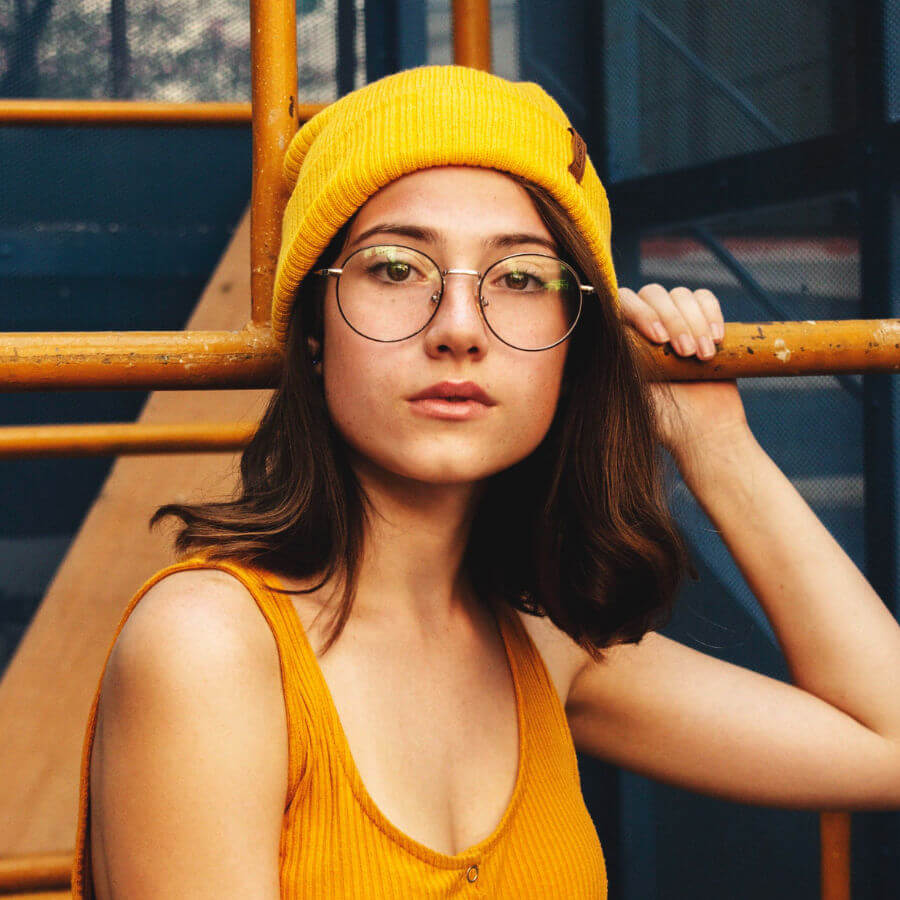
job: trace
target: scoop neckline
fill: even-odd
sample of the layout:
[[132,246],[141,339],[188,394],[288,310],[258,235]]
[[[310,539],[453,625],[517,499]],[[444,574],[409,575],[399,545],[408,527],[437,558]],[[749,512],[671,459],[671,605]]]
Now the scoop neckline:
[[[520,671],[511,646],[510,624],[505,611],[498,612],[499,603],[493,602],[488,604],[502,637],[508,669],[513,682],[516,710],[518,737],[518,756],[515,782],[511,797],[500,819],[488,836],[456,854],[448,854],[430,847],[401,830],[380,808],[367,789],[357,767],[333,697],[296,608],[289,595],[284,595],[271,592],[276,599],[286,601],[290,617],[311,660],[318,687],[324,697],[329,724],[337,742],[336,751],[355,798],[364,812],[378,829],[413,855],[437,867],[444,868],[456,868],[465,867],[481,859],[505,833],[519,805],[524,788],[528,742]],[[277,587],[284,589],[283,583],[275,572],[259,569],[276,582]]]

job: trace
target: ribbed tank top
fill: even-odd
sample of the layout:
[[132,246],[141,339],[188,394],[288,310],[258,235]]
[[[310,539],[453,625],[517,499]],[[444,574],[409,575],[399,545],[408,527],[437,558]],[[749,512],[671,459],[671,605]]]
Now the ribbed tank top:
[[[280,897],[361,900],[487,897],[514,900],[606,900],[607,874],[600,841],[583,799],[575,749],[562,704],[541,657],[515,610],[504,603],[493,604],[514,685],[519,733],[519,764],[511,800],[491,835],[453,856],[429,848],[395,827],[372,800],[356,768],[333,699],[291,597],[269,589],[283,586],[275,574],[261,569],[196,556],[159,570],[138,589],[126,608],[110,645],[103,670],[124,623],[146,591],[169,573],[189,569],[218,569],[236,576],[252,594],[275,639],[280,663],[288,729],[289,767],[280,849]],[[93,900],[90,848],[90,763],[103,671],[88,718],[82,756],[75,855],[72,880],[74,900]]]

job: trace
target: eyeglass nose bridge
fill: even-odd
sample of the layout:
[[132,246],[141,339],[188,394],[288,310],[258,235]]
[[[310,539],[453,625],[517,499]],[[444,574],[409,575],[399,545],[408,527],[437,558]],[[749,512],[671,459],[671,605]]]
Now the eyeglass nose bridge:
[[[483,274],[476,270],[471,270],[456,268],[447,268],[440,270],[442,278],[449,274],[458,274],[474,276],[479,279],[479,284]],[[484,298],[476,294],[476,299],[478,299],[482,307],[488,306],[488,301]],[[442,285],[441,296],[443,295],[443,287]]]

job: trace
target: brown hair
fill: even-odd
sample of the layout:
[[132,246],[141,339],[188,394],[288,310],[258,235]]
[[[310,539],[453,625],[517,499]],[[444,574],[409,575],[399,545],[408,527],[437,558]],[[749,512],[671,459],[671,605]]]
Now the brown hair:
[[[543,442],[526,458],[489,479],[476,511],[463,563],[478,596],[502,599],[525,612],[547,616],[597,660],[611,643],[632,643],[669,621],[679,584],[689,566],[685,544],[667,508],[661,451],[649,391],[649,360],[630,337],[612,297],[604,295],[598,264],[567,214],[547,191],[513,174],[530,195],[541,218],[561,248],[561,254],[599,293],[588,296],[569,348],[557,410]],[[288,593],[309,593],[337,576],[344,588],[323,653],[337,640],[352,609],[369,503],[348,461],[344,442],[332,423],[307,346],[307,337],[323,338],[324,278],[307,277],[300,285],[291,316],[280,382],[240,463],[241,482],[234,500],[191,505],[171,503],[157,509],[149,526],[172,514],[183,521],[174,541],[178,553],[201,552],[209,559],[231,558],[297,579],[321,578],[313,588]],[[312,268],[333,266],[345,243],[348,221]]]

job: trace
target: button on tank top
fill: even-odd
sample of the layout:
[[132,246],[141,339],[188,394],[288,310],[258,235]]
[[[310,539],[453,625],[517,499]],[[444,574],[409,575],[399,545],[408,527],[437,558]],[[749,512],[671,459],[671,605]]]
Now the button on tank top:
[[[329,688],[290,596],[269,589],[283,586],[274,573],[228,561],[213,561],[196,556],[158,571],[142,585],[126,607],[107,655],[136,604],[152,585],[174,571],[205,568],[222,570],[239,579],[253,596],[275,639],[280,663],[288,729],[289,767],[280,850],[280,892],[283,900],[420,900],[485,897],[515,900],[606,900],[607,874],[601,845],[583,799],[575,749],[562,704],[541,657],[516,611],[504,603],[493,604],[514,686],[519,734],[519,757],[514,789],[505,812],[489,836],[454,856],[430,848],[395,827],[373,801],[358,773]],[[74,900],[93,900],[90,851],[90,762],[102,676],[102,671],[86,728],[82,757],[73,884]]]

